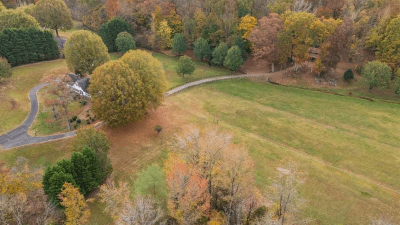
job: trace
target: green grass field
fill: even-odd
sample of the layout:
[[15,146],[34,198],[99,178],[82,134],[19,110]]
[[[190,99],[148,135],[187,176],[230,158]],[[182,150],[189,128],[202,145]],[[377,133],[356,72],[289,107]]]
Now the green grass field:
[[[370,219],[384,217],[396,222],[400,222],[400,168],[399,135],[400,125],[398,115],[400,105],[371,102],[355,98],[338,96],[305,90],[252,82],[244,80],[218,82],[193,89],[168,97],[167,102],[174,105],[174,115],[179,114],[180,127],[196,124],[202,127],[213,124],[216,118],[222,130],[233,133],[235,143],[244,143],[255,163],[255,176],[257,184],[264,194],[276,174],[276,167],[289,160],[295,161],[306,175],[306,182],[300,189],[300,195],[307,200],[306,205],[301,214],[306,218],[313,218],[312,224],[367,224]],[[68,145],[70,139],[0,152],[0,160],[5,160],[10,166],[19,155],[26,157],[36,165],[46,165],[64,157],[69,157]],[[159,146],[159,139],[154,138],[140,146],[124,146],[128,149],[111,149],[111,155],[121,151],[144,152],[129,160],[131,164],[139,163],[136,167],[160,161],[165,153],[151,150],[150,146]],[[90,224],[110,224],[110,218],[102,212],[103,206],[96,201],[91,207],[93,215]],[[116,171],[119,177],[132,177],[136,174],[123,169]],[[172,134],[163,138],[172,138]]]

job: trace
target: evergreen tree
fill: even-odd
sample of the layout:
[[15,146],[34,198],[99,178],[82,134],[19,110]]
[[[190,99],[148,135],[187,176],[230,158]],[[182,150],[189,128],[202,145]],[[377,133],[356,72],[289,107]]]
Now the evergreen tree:
[[240,48],[238,46],[234,46],[230,48],[225,59],[224,64],[227,68],[233,71],[235,71],[241,67],[244,61],[243,60],[241,54]]
[[118,34],[125,31],[133,35],[133,31],[130,27],[130,26],[127,22],[120,18],[116,17],[106,23],[103,24],[99,30],[98,33],[103,40],[108,49],[108,51],[113,52],[118,51],[118,48],[115,42],[116,38],[117,38]]
[[178,62],[177,69],[176,67],[176,71],[178,75],[184,77],[185,74],[192,75],[195,69],[196,68],[194,63],[189,57],[185,56],[181,56]]
[[202,60],[206,59],[210,57],[211,53],[210,45],[209,45],[208,41],[202,38],[200,38],[196,40],[194,44],[194,53],[196,57],[197,58],[201,60]]
[[246,43],[245,42],[242,37],[237,37],[235,40],[235,45],[238,46],[241,52],[241,56],[244,61],[247,59]]
[[48,190],[48,196],[50,201],[55,205],[59,206],[60,204],[60,200],[57,196],[61,193],[64,183],[70,183],[76,187],[77,187],[76,183],[75,183],[74,179],[71,174],[67,174],[63,172],[55,172],[51,177],[49,180],[50,186]]
[[136,44],[133,36],[129,33],[125,31],[120,33],[119,33],[115,41],[117,47],[120,52],[124,53],[130,50],[135,50],[136,48]]
[[186,52],[187,46],[186,48],[186,43],[182,35],[182,34],[179,33],[174,36],[172,48],[173,48],[173,52],[178,54],[181,55],[181,54]]
[[225,59],[227,55],[228,49],[228,45],[223,42],[222,42],[215,48],[212,54],[212,63],[216,65],[223,65]]

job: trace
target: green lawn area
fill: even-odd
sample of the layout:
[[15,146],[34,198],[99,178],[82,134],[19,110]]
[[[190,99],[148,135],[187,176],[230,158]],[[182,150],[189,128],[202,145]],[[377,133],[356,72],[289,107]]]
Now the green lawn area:
[[61,74],[68,72],[65,60],[53,60],[55,61],[50,61],[20,66],[13,68],[13,75],[10,79],[0,84],[1,91],[0,96],[0,100],[3,104],[0,104],[0,134],[4,133],[14,128],[23,122],[26,118],[30,110],[30,103],[28,95],[29,91],[35,86],[38,85],[43,77],[48,75]]
[[[306,175],[306,182],[300,189],[300,193],[307,201],[302,213],[305,218],[313,218],[312,224],[367,224],[371,218],[390,218],[395,222],[400,222],[400,192],[400,168],[399,135],[400,125],[398,115],[400,105],[365,101],[357,98],[344,97],[305,90],[252,82],[244,80],[232,80],[215,83],[195,88],[172,96],[167,99],[167,104],[172,104],[174,109],[168,117],[172,120],[179,120],[179,127],[196,124],[202,127],[213,124],[216,118],[221,129],[234,134],[234,143],[244,143],[255,163],[255,176],[258,187],[265,193],[276,174],[276,167],[289,160],[295,161]],[[134,145],[123,145],[115,139],[110,154],[115,169],[114,177],[131,182],[137,172],[154,162],[160,164],[166,152],[156,136]],[[70,139],[0,152],[0,160],[5,160],[9,166],[14,162],[17,156],[25,156],[35,165],[47,165],[70,155],[68,148]],[[90,224],[110,224],[111,220],[103,211],[104,206],[97,201],[91,204],[92,216]],[[130,136],[117,129],[108,134],[110,138],[124,135],[128,140]],[[164,140],[173,139],[173,134],[180,131],[165,129]]]
[[367,224],[371,218],[391,218],[399,223],[400,197],[400,161],[400,120],[399,116],[400,105],[371,102],[354,98],[338,96],[305,90],[252,82],[241,80],[220,82],[197,88],[171,97],[177,106],[201,120],[203,124],[218,118],[220,126],[234,133],[235,143],[245,142],[256,165],[255,179],[259,187],[263,190],[270,184],[278,165],[290,159],[298,163],[301,170],[307,173],[307,180],[299,192],[307,201],[307,205],[303,212],[304,217],[314,218],[313,224]]

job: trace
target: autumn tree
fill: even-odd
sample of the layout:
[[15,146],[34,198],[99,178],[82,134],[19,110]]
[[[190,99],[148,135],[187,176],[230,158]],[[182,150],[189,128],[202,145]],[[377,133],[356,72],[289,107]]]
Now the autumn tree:
[[185,74],[190,75],[192,75],[194,71],[196,68],[195,64],[192,60],[192,59],[186,56],[181,56],[178,62],[176,69],[176,73],[180,76],[184,77]]
[[67,6],[64,1],[60,0],[39,0],[36,4],[34,14],[36,18],[42,27],[54,29],[58,38],[59,36],[58,30],[66,30],[71,29],[73,25],[72,20],[71,14]]
[[100,36],[110,52],[114,52],[119,50],[115,42],[118,35],[122,32],[127,32],[133,35],[133,31],[130,27],[130,26],[127,22],[120,18],[115,17],[111,20],[107,22],[102,25],[98,32],[99,36]]
[[211,51],[209,43],[205,39],[201,38],[200,38],[196,40],[194,44],[194,53],[196,57],[197,58],[201,60],[209,59],[211,54]]
[[78,191],[80,190],[70,183],[64,183],[63,188],[61,192],[58,197],[59,197],[61,201],[60,203],[65,209],[66,225],[73,225],[86,224],[89,220],[91,213],[89,208],[83,195]]
[[82,30],[73,32],[66,42],[64,52],[68,67],[71,70],[78,74],[83,75],[88,73],[91,74],[95,68],[102,65],[111,59],[108,53],[107,48],[99,36],[89,31]]
[[274,72],[274,63],[278,62],[279,56],[279,43],[278,36],[279,32],[283,29],[282,25],[282,21],[276,13],[270,13],[268,17],[264,17],[259,20],[259,25],[253,29],[248,39],[252,44],[252,51],[254,56],[256,60],[264,60],[268,63],[272,64],[272,68],[271,71]]
[[129,191],[127,183],[122,183],[116,184],[108,180],[104,185],[101,186],[99,195],[102,202],[106,204],[105,210],[104,211],[110,214],[116,224],[140,224],[153,225],[158,224],[163,221],[164,214],[161,209],[153,199],[140,196],[136,196],[135,200],[132,202],[129,197]]
[[136,48],[136,44],[133,36],[129,33],[125,31],[118,34],[116,39],[115,42],[116,45],[118,50],[123,53],[125,53],[130,50],[135,50]]
[[379,32],[371,33],[377,37],[375,37],[376,41],[370,41],[373,37],[366,43],[370,46],[376,45],[376,56],[379,61],[384,62],[390,66],[393,71],[393,75],[397,71],[400,66],[400,53],[398,50],[400,42],[400,14],[398,16],[392,19],[387,23],[383,25]]
[[93,73],[91,77],[91,84],[89,88],[89,91],[92,97],[92,108],[98,117],[100,119],[106,122],[108,126],[115,127],[128,124],[139,121],[143,118],[148,108],[148,102],[146,98],[146,93],[141,79],[137,73],[132,70],[129,66],[122,61],[118,60],[109,62],[97,68]]
[[108,140],[104,131],[100,130],[95,130],[95,128],[91,126],[83,126],[78,129],[76,136],[73,140],[71,146],[72,151],[79,152],[86,147],[93,149],[97,157],[102,168],[103,173],[106,175],[111,174],[112,170],[112,166],[109,158],[108,157],[108,152],[110,148],[110,144]]
[[6,28],[26,28],[33,27],[38,28],[40,27],[38,21],[33,17],[20,10],[2,10],[0,13],[0,30],[2,30]]
[[182,35],[184,38],[187,44],[191,47],[195,41],[196,39],[196,22],[193,18],[185,17],[183,20],[183,28]]
[[173,39],[173,43],[172,46],[173,52],[178,54],[179,55],[186,52],[186,48],[187,49],[185,41],[182,35],[183,34],[178,33],[177,35],[176,33]]
[[304,12],[287,12],[284,16],[284,20],[283,33],[286,33],[287,35],[278,36],[281,38],[286,37],[290,38],[288,42],[283,42],[287,45],[286,49],[294,49],[291,51],[294,57],[295,64],[295,71],[297,71],[301,64],[306,61],[309,57],[308,52],[309,47],[313,44],[313,40],[311,37],[312,33],[311,30],[311,26],[316,19],[314,15],[310,13]]
[[243,39],[247,39],[250,35],[250,34],[253,29],[257,24],[257,20],[256,18],[252,16],[246,15],[240,19],[240,22],[237,28],[243,32],[243,36],[242,37]]
[[158,201],[159,202],[163,201],[167,196],[167,191],[165,185],[165,178],[164,173],[158,165],[154,164],[147,167],[147,169],[140,173],[134,183],[134,191],[135,195],[137,195],[145,197],[149,197]]
[[0,2],[0,12],[4,10],[6,10],[6,8],[2,2]]
[[1,80],[1,79],[6,78],[10,78],[12,75],[11,65],[8,63],[7,59],[6,59],[2,57],[0,57],[0,82]]
[[134,50],[126,53],[120,60],[127,64],[140,79],[143,85],[145,98],[148,103],[150,103],[150,107],[156,107],[160,106],[164,98],[164,93],[167,89],[167,82],[165,77],[165,73],[162,65],[159,60],[154,57],[148,52],[141,50]]
[[171,170],[166,176],[166,181],[169,195],[167,204],[168,206],[169,214],[176,219],[182,224],[193,224],[203,216],[207,216],[210,206],[210,196],[207,192],[207,180],[201,177],[192,167],[185,164],[175,164],[171,169]]
[[156,31],[157,36],[158,34],[159,39],[159,43],[162,49],[170,48],[172,45],[172,31],[168,24],[166,20],[162,20],[157,30]]
[[227,55],[228,51],[229,50],[228,45],[223,42],[216,47],[212,53],[212,63],[215,65],[223,65],[225,59]]
[[224,61],[224,66],[233,71],[235,71],[241,67],[244,62],[242,56],[241,52],[239,47],[235,45],[236,46],[234,46],[230,48]]
[[361,74],[363,77],[365,83],[369,86],[369,90],[371,91],[374,87],[385,86],[389,84],[392,72],[390,67],[386,64],[378,61],[371,61],[373,62],[369,62],[363,66]]

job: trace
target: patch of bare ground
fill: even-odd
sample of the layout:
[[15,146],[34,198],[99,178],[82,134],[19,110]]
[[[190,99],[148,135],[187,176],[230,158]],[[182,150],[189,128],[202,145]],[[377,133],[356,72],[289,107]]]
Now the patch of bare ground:
[[[174,102],[167,99],[162,106],[159,107],[155,110],[150,110],[149,112],[142,121],[128,126],[114,129],[112,129],[105,127],[102,128],[105,132],[111,144],[111,148],[109,154],[114,171],[113,176],[117,177],[129,177],[139,171],[144,167],[156,161],[162,154],[163,149],[167,147],[166,141],[184,124],[188,121],[187,115],[177,108]],[[158,135],[154,129],[156,125],[161,125],[163,128],[162,132]]]

